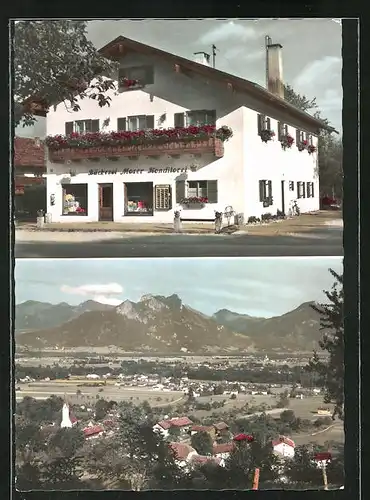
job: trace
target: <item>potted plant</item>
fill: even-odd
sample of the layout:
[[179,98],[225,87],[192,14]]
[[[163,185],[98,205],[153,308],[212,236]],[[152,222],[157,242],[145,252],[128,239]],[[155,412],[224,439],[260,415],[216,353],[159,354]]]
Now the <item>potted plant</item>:
[[261,131],[260,136],[262,141],[266,143],[271,140],[275,136],[275,132],[271,130],[267,129],[265,129]]
[[183,205],[187,206],[188,208],[193,205],[194,206],[200,207],[204,206],[205,203],[208,203],[208,198],[204,197],[186,197],[188,198],[183,198],[180,203]]
[[280,140],[282,148],[285,150],[287,148],[291,148],[294,142],[294,141],[293,137],[289,134],[286,134],[282,136]]
[[120,82],[121,86],[128,88],[131,88],[136,86],[139,85],[139,80],[133,79],[129,79],[125,77],[124,77],[120,79]]
[[315,152],[316,152],[317,148],[313,145],[311,144],[309,145],[308,145],[307,149],[309,154],[311,154]]
[[301,140],[297,145],[297,147],[299,151],[303,151],[303,150],[307,149],[308,143],[308,141],[306,140]]

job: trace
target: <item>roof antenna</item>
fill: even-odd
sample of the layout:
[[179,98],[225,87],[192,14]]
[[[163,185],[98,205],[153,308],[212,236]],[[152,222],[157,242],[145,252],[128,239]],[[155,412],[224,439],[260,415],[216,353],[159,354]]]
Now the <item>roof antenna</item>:
[[216,55],[216,51],[220,51],[219,50],[213,43],[212,45],[212,65],[214,69],[215,67],[215,61]]

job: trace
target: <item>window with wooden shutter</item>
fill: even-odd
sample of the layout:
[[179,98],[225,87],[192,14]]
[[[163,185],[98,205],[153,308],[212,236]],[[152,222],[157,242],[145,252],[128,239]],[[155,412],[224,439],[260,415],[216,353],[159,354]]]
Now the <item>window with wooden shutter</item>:
[[264,115],[260,114],[257,115],[258,134],[259,135],[260,135],[264,127],[264,122],[265,118]]
[[211,181],[207,181],[207,193],[208,203],[217,203],[218,201],[218,184],[217,180],[209,180]]
[[281,140],[283,135],[284,135],[284,125],[283,123],[279,121],[278,124],[277,128],[278,134],[278,138],[279,142]]
[[294,191],[294,181],[289,181],[289,191]]
[[305,198],[306,196],[306,183],[304,182],[302,182],[302,197]]
[[180,203],[182,199],[186,198],[185,197],[185,181],[181,180],[180,181],[176,181],[176,203]]
[[154,70],[153,66],[136,66],[138,67],[120,68],[119,71],[119,79],[120,83],[125,78],[129,80],[138,80],[140,85],[146,85],[154,83]]
[[296,144],[300,143],[301,139],[301,131],[298,129],[296,129]]
[[314,182],[311,182],[311,197],[314,197],[315,196],[314,191]]
[[171,186],[169,185],[156,185],[155,188],[155,210],[170,210],[171,208]]
[[99,120],[97,119],[95,120],[91,120],[91,132],[99,132]]
[[284,135],[288,135],[288,126],[286,123],[283,128],[283,133]]
[[174,127],[179,127],[183,128],[185,124],[185,117],[184,113],[175,113],[174,116]]
[[265,128],[270,131],[271,129],[271,120],[268,116],[265,121]]
[[272,182],[270,179],[267,184],[267,198],[272,198]]
[[73,121],[71,122],[66,122],[65,125],[65,135],[69,135],[73,133]]
[[189,126],[216,125],[216,110],[193,110],[186,113],[186,125]]
[[260,180],[259,183],[259,201],[262,202],[265,200],[266,196],[266,181],[264,180]]
[[154,115],[147,115],[146,118],[146,129],[154,129]]
[[124,117],[122,118],[118,118],[117,121],[117,131],[126,131],[126,118]]
[[300,181],[298,182],[297,183],[297,198],[299,199],[304,198],[304,182]]

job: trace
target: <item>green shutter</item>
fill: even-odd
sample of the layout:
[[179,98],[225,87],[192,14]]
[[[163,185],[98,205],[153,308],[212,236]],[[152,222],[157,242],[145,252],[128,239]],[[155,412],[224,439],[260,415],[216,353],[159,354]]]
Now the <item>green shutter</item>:
[[207,192],[208,202],[211,203],[217,203],[218,201],[218,185],[217,180],[209,180],[211,181],[207,181]]
[[180,203],[183,198],[185,198],[185,181],[181,181],[176,181],[176,203]]
[[305,182],[302,182],[302,197],[305,198],[306,196],[306,186]]
[[263,115],[259,114],[257,116],[258,123],[257,121],[258,129],[258,135],[260,135],[262,131],[263,127],[262,128],[263,119]]
[[71,135],[69,134],[73,133],[73,122],[66,122],[65,125],[65,135]]
[[149,129],[154,129],[154,115],[147,115],[146,118],[146,128]]
[[300,130],[298,129],[296,129],[296,143],[297,145],[300,141]]
[[124,117],[122,118],[118,118],[117,121],[117,131],[126,131],[126,118]]
[[311,197],[314,197],[314,182],[312,182],[311,185]]
[[95,120],[91,120],[91,132],[99,132],[99,120],[97,119]]
[[268,117],[266,120],[266,126],[267,130],[271,130],[271,119]]
[[174,116],[174,127],[184,127],[185,122],[185,118],[184,113],[175,113]]
[[264,180],[260,180],[259,183],[259,201],[262,202],[264,201],[265,197],[265,182]]
[[272,182],[270,179],[268,182],[268,198],[271,198],[272,196]]
[[278,140],[280,141],[282,137],[283,133],[283,125],[279,120],[278,125]]

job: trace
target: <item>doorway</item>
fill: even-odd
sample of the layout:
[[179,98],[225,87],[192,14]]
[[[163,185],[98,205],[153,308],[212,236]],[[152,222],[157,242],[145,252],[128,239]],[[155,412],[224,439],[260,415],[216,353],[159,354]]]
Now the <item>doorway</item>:
[[113,221],[113,183],[107,184],[99,184],[99,221]]
[[282,207],[281,210],[283,215],[285,215],[285,180],[282,180],[281,183],[281,201],[282,199],[281,206]]
[[149,216],[153,215],[153,182],[142,182],[132,183],[128,182],[124,184],[125,216]]

